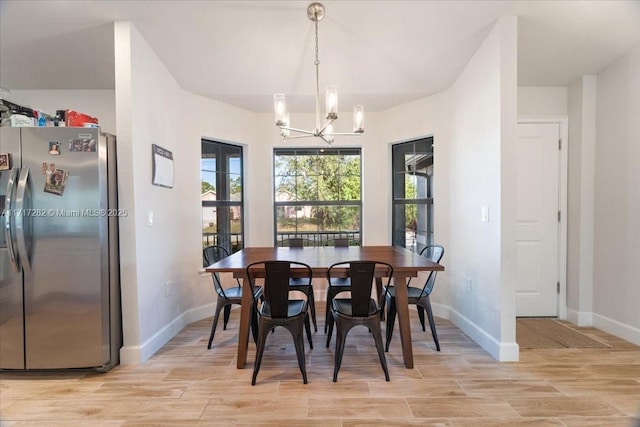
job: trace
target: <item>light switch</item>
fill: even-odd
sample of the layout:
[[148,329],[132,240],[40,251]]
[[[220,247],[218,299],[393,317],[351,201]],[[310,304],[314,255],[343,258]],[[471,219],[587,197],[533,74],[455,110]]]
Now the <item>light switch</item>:
[[481,212],[481,221],[484,222],[489,222],[489,207],[487,206],[483,206]]
[[149,228],[150,227],[154,225],[154,216],[153,211],[146,211],[146,224]]

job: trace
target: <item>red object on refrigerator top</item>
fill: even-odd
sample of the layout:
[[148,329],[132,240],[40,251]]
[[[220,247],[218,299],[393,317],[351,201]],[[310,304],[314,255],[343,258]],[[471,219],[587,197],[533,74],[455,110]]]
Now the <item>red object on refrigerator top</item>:
[[65,115],[66,127],[82,127],[86,124],[98,124],[98,119],[94,117],[78,112],[74,110],[67,110]]

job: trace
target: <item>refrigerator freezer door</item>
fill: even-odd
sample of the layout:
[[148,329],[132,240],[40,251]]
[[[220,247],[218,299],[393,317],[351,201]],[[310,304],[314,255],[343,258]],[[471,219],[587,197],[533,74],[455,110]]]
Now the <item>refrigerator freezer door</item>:
[[[104,298],[108,299],[109,285],[104,279],[109,273],[103,273],[103,259],[108,253],[106,230],[106,198],[106,164],[100,158],[98,129],[80,128],[22,128],[22,166],[31,169],[32,235],[31,271],[24,272],[25,312],[25,352],[27,369],[53,369],[103,366],[109,359],[108,331],[109,313],[104,310]],[[58,145],[58,151],[49,149],[53,143]]]
[[[12,264],[5,232],[0,234],[0,369],[25,369],[24,350],[23,305],[23,279],[22,272],[16,269]],[[16,167],[16,171],[6,170],[0,170],[0,206],[2,210],[2,223],[4,227],[7,219],[13,219],[5,215],[10,208],[7,204],[7,189],[15,191],[15,185],[8,185],[10,177],[13,173],[16,180],[20,160],[20,128],[0,128],[0,153],[9,153],[10,167]]]

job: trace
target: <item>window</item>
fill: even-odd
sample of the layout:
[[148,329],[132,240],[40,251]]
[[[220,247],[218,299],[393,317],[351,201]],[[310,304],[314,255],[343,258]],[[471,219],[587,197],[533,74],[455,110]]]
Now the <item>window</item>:
[[332,245],[335,238],[348,238],[352,245],[360,245],[361,203],[361,149],[274,149],[275,245],[282,245],[285,240],[294,237],[301,237],[309,240],[314,246]]
[[243,248],[243,174],[242,147],[204,139],[202,140],[201,171],[202,235],[203,246],[218,245],[225,247],[231,254]]
[[393,182],[393,212],[392,216],[393,230],[393,245],[402,246],[414,251],[418,252],[427,245],[433,244],[434,231],[433,210],[433,137],[393,145],[392,154]]

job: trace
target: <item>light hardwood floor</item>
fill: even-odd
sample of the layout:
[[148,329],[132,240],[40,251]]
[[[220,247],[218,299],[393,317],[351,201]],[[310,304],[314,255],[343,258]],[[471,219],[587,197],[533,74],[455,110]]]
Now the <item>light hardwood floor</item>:
[[349,338],[337,384],[332,382],[335,337],[329,350],[324,347],[323,321],[324,304],[318,306],[319,331],[314,336],[314,350],[307,349],[308,385],[303,385],[290,336],[282,327],[270,337],[256,385],[250,386],[255,347],[251,341],[247,368],[237,371],[235,358],[239,311],[234,309],[227,331],[223,331],[220,322],[212,350],[206,349],[211,319],[202,320],[188,326],[141,366],[119,366],[105,374],[82,372],[60,373],[0,373],[0,426],[330,426],[475,426],[637,426],[636,416],[640,410],[640,348],[590,327],[583,330],[613,347],[602,349],[522,350],[519,363],[499,363],[448,321],[437,319],[442,351],[436,352],[429,332],[422,332],[414,310],[412,321],[415,368],[408,370],[403,365],[397,330],[387,357],[392,382],[385,382],[371,337],[364,329],[354,329]]

